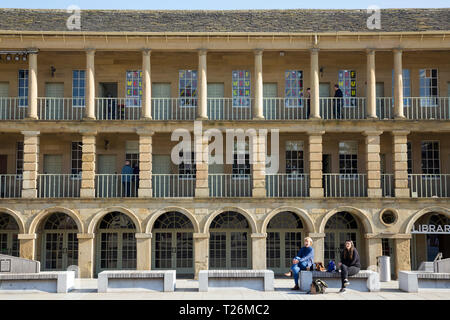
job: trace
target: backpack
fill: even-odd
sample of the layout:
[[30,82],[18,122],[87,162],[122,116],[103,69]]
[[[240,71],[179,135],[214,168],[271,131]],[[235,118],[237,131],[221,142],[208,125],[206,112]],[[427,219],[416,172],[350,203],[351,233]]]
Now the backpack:
[[330,260],[328,265],[327,268],[327,272],[334,272],[336,270],[336,266],[334,261],[332,260]]
[[326,269],[324,267],[322,262],[317,262],[315,265],[315,270],[318,271],[326,271]]
[[311,283],[310,292],[308,293],[313,294],[324,294],[325,292],[325,290],[328,286],[324,281],[320,279],[316,279]]

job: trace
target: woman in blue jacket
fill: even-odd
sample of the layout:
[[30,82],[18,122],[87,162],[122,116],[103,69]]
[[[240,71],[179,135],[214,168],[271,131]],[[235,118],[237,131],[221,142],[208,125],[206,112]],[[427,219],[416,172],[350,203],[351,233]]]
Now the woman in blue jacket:
[[302,270],[309,270],[312,268],[314,256],[314,249],[312,248],[313,240],[309,237],[304,238],[304,246],[299,251],[297,255],[293,260],[291,268],[291,271],[285,274],[286,276],[290,276],[294,275],[294,279],[295,285],[291,290],[299,290],[298,280],[299,276],[299,272]]

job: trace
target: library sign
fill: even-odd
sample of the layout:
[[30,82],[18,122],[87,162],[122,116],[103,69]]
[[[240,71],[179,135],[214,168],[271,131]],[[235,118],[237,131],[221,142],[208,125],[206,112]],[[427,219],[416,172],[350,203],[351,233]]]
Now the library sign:
[[413,225],[411,232],[413,234],[450,234],[450,226],[449,224],[443,225],[434,225],[424,224],[421,224],[417,225]]

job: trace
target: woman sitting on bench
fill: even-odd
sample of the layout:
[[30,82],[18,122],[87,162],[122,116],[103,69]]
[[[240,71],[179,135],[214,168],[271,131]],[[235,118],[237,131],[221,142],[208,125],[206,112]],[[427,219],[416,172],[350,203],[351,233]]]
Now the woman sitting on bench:
[[341,261],[339,265],[341,273],[342,285],[340,292],[342,293],[346,291],[345,287],[347,287],[350,283],[348,280],[348,276],[352,276],[357,274],[360,270],[361,265],[360,264],[360,259],[359,254],[352,240],[346,240],[344,249],[341,253]]
[[299,272],[302,270],[309,270],[313,267],[314,251],[312,247],[313,241],[309,236],[304,239],[304,246],[299,251],[297,255],[293,260],[292,264],[291,269],[288,273],[285,273],[285,276],[290,276],[294,275],[294,279],[295,285],[291,290],[299,290],[298,280],[299,276]]

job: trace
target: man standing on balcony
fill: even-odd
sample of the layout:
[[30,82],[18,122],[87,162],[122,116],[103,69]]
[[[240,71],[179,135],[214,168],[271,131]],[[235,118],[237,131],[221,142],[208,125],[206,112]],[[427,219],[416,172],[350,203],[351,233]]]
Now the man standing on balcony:
[[338,84],[335,84],[334,87],[335,93],[334,98],[335,113],[336,119],[340,119],[341,117],[341,110],[343,94]]
[[130,164],[130,161],[126,160],[121,172],[122,176],[122,183],[125,195],[123,196],[127,197],[130,197],[131,193],[131,182],[133,173],[133,169]]
[[306,106],[306,115],[305,119],[309,119],[310,115],[310,99],[311,95],[310,88],[307,88],[306,95],[305,94]]

